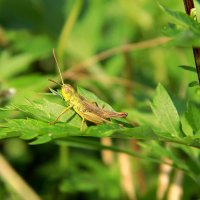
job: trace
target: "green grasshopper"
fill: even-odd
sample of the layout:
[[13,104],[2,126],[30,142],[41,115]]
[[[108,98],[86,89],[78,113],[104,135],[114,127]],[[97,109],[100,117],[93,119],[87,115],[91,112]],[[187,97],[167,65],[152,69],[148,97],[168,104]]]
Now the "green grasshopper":
[[60,117],[70,109],[73,108],[77,114],[78,113],[81,116],[82,120],[80,129],[83,130],[84,121],[89,121],[94,123],[97,125],[103,123],[109,123],[111,122],[107,119],[114,118],[123,118],[127,117],[128,114],[124,112],[119,112],[109,111],[99,107],[96,103],[88,101],[82,96],[76,92],[74,88],[70,85],[69,84],[65,84],[62,76],[58,62],[55,53],[54,48],[53,50],[53,54],[60,77],[62,83],[61,86],[61,93],[65,101],[69,103],[69,106],[64,109],[54,121],[50,122],[50,124],[54,124],[58,121]]

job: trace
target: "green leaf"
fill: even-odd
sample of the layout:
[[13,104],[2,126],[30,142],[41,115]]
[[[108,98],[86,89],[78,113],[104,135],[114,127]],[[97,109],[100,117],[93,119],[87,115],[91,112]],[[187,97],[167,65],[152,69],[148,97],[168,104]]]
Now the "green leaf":
[[60,94],[60,90],[58,91],[55,90],[51,88],[49,88],[49,89],[53,95],[56,95],[62,98],[63,99],[64,99],[61,93]]
[[151,126],[154,126],[158,124],[157,121],[157,120],[152,112],[149,111],[147,112],[131,108],[125,110],[128,114],[127,118],[131,121],[133,118],[135,123],[136,122],[138,124],[143,125],[147,124]]
[[193,130],[186,117],[186,114],[184,114],[181,119],[181,125],[182,129],[186,136],[193,136]]
[[189,87],[192,87],[199,86],[199,83],[197,81],[193,81],[189,83]]
[[183,138],[183,143],[187,144],[186,145],[198,148],[200,148],[200,134],[198,135],[196,136],[198,137],[195,137],[196,135],[192,137],[190,136]]
[[152,102],[151,107],[152,109],[154,114],[158,120],[160,124],[160,132],[166,132],[170,135],[174,137],[177,137],[182,135],[180,129],[180,121],[178,113],[170,97],[164,87],[163,87],[160,83],[156,89],[156,93],[153,99],[153,104]]
[[[49,100],[43,99],[38,100],[33,102],[28,102],[28,104],[26,105],[19,105],[14,107],[25,113],[29,114],[36,119],[47,122],[50,122],[56,119],[58,116],[66,107],[56,103],[48,101]],[[69,110],[59,118],[59,121],[64,122],[66,122],[76,127],[80,127],[81,122],[81,118],[77,115],[73,109],[71,109]]]
[[183,65],[179,65],[181,66],[177,66],[185,70],[196,73],[196,69],[194,67]]
[[84,135],[86,136],[103,137],[123,138],[130,139],[130,138],[139,139],[153,139],[157,138],[157,137],[149,126],[143,125],[145,126],[140,126],[132,128],[120,127],[119,125],[115,124],[101,124],[103,125],[93,126],[87,128]]
[[37,139],[32,142],[29,143],[32,145],[37,145],[41,144],[46,143],[52,140],[50,136],[46,135],[42,135],[44,136],[39,136]]
[[22,139],[32,139],[36,138],[41,135],[47,135],[53,139],[56,139],[64,137],[75,136],[81,136],[104,137],[124,138],[147,139],[154,139],[158,137],[153,133],[153,132],[149,126],[143,126],[132,128],[130,128],[122,127],[117,124],[104,124],[97,126],[91,126],[88,128],[84,130],[86,131],[81,132],[79,126],[78,128],[73,126],[68,123],[57,123],[54,125],[49,125],[49,123],[28,118],[29,119],[14,119],[10,120],[5,124],[6,128],[4,130],[4,135],[8,132],[19,132]]
[[195,138],[194,137],[190,137],[178,139],[172,137],[170,138],[165,137],[165,135],[159,135],[152,130],[151,127],[145,125],[137,127],[130,128],[122,127],[117,124],[104,124],[97,126],[91,126],[84,130],[86,131],[81,132],[79,127],[75,127],[67,123],[57,123],[54,125],[50,125],[49,123],[27,118],[29,119],[15,119],[7,120],[9,121],[3,125],[6,128],[0,129],[0,138],[19,137],[26,140],[35,140],[30,144],[39,144],[51,141],[51,140],[67,138],[72,136],[95,137],[99,138],[108,137],[126,139],[132,139],[155,140],[159,140],[167,142],[171,142],[181,144],[188,145],[200,148],[200,140],[199,136]]
[[196,132],[199,130],[200,130],[200,108],[199,108],[194,104],[191,102],[189,102],[187,108],[186,117],[189,123],[192,127],[195,133]]
[[164,11],[165,11],[172,16],[185,25],[189,26],[197,35],[199,35],[200,25],[198,22],[191,17],[189,16],[185,13],[181,12],[173,11],[165,7],[160,4],[160,5]]
[[20,135],[20,134],[13,132],[9,132],[7,128],[4,127],[0,127],[0,139],[3,139],[12,137],[16,137]]
[[80,135],[80,129],[76,127],[72,126],[67,123],[58,123],[54,125],[50,125],[49,123],[33,119],[28,119],[16,119],[8,120],[8,121],[5,125],[6,128],[4,128],[4,136],[6,132],[9,133],[20,133],[20,135],[18,134],[23,139],[32,139],[37,138],[40,136],[45,136],[45,135],[53,139],[71,136],[75,136]]
[[188,16],[186,13],[173,11],[165,7],[160,4],[161,8],[166,12],[177,20],[177,24],[171,24],[163,30],[164,34],[174,38],[173,43],[175,43],[177,45],[186,46],[184,47],[198,46],[200,43],[199,34],[200,36],[200,24],[195,20],[194,20],[192,16]]
[[164,27],[162,31],[165,35],[169,37],[173,37],[179,35],[181,32],[182,31],[176,24],[168,23],[168,25]]
[[6,35],[10,43],[12,43],[12,47],[17,51],[15,52],[23,52],[29,54],[33,57],[34,60],[39,60],[37,59],[45,58],[51,54],[52,50],[52,48],[54,45],[51,38],[46,34],[44,35],[38,34],[36,35],[27,30],[23,29],[17,30],[10,30],[6,32]]
[[31,63],[33,62],[34,58],[31,54],[25,53],[13,56],[9,55],[11,54],[7,52],[2,52],[0,56],[0,71],[1,77],[7,78],[12,76],[23,71],[28,68]]

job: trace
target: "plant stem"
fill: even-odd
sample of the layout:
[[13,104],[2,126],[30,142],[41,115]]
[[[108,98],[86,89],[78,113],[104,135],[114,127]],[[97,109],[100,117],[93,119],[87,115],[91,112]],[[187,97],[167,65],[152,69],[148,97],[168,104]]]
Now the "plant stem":
[[60,169],[61,170],[63,171],[67,169],[68,165],[68,148],[65,144],[65,146],[63,145],[59,145],[59,155]]
[[129,52],[135,50],[147,49],[161,45],[165,44],[171,40],[173,39],[166,37],[157,37],[159,38],[155,38],[141,42],[135,43],[130,43],[121,45],[101,52],[95,55],[94,55],[87,59],[81,62],[70,67],[69,68],[67,72],[66,70],[63,74],[64,79],[65,78],[69,78],[71,76],[72,72],[76,72],[80,70],[86,69],[93,66],[95,64],[112,56],[119,54],[123,52]]
[[194,9],[194,4],[193,0],[184,0],[184,4],[186,13],[188,15],[190,15],[190,12],[193,7]]
[[[12,190],[18,195],[19,199],[24,200],[41,200],[41,198],[39,196],[17,172],[8,162],[1,153],[0,155],[0,176],[1,180],[2,180],[11,187]],[[9,197],[8,195],[8,199],[10,199]],[[18,199],[16,196],[15,197]]]
[[71,11],[69,16],[66,20],[65,25],[64,23],[63,29],[60,35],[58,43],[58,59],[61,63],[60,65],[62,69],[63,65],[62,63],[63,61],[63,54],[64,50],[66,47],[69,40],[69,38],[73,28],[74,27],[80,12],[83,1],[84,0],[77,0],[74,4],[74,6]]
[[[193,52],[195,61],[196,69],[198,77],[199,83],[200,85],[200,48],[194,47],[193,48]],[[190,16],[191,9],[195,8],[193,0],[183,0],[184,2],[185,10],[187,14],[188,15]]]

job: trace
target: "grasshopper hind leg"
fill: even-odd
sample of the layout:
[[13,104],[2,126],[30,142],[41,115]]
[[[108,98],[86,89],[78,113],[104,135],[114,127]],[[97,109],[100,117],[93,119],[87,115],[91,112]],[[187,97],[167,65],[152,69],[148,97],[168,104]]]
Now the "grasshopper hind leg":
[[85,112],[84,115],[84,119],[91,122],[95,123],[96,125],[104,123],[112,123],[110,121],[102,117],[91,112]]

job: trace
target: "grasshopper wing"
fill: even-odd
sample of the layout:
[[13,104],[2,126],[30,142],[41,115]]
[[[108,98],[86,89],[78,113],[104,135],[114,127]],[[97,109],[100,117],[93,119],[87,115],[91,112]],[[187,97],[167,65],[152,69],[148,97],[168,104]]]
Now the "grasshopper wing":
[[109,123],[111,122],[98,115],[94,113],[90,112],[86,112],[88,111],[85,112],[82,114],[84,119],[88,121],[92,122],[96,124],[100,124],[104,122]]

